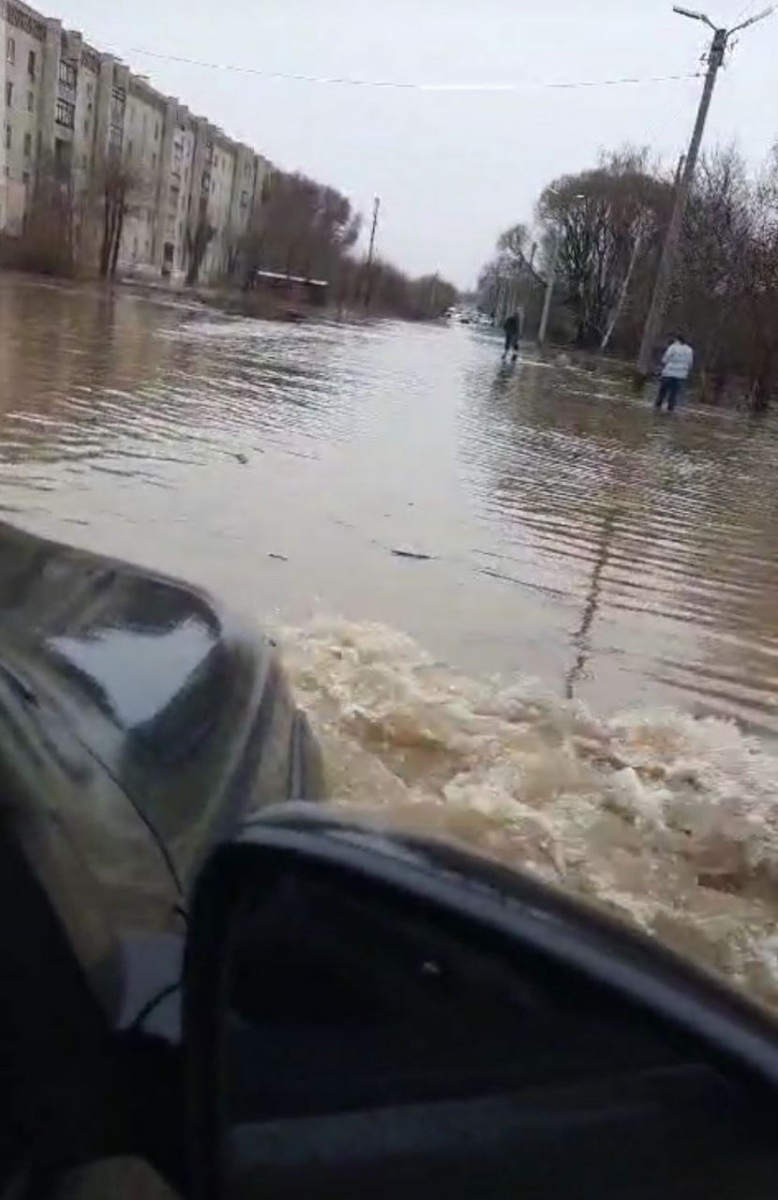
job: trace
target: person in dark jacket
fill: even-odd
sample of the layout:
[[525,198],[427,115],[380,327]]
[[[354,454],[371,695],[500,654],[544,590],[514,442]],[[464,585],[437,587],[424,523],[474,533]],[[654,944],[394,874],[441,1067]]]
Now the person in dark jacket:
[[505,336],[505,343],[503,355],[503,361],[505,361],[510,353],[513,363],[518,358],[520,331],[520,320],[518,312],[513,312],[507,316],[503,324],[503,328]]

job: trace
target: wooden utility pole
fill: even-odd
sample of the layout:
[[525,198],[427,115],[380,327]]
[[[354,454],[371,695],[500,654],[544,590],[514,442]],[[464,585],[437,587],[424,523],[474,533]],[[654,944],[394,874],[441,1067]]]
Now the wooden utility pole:
[[380,208],[380,198],[376,197],[374,201],[371,231],[367,256],[365,266],[365,277],[364,306],[366,310],[369,307],[372,289],[372,272],[375,244]]
[[429,302],[430,314],[433,318],[436,314],[437,296],[439,282],[439,278],[436,273],[432,278],[430,290],[430,298]]
[[734,35],[770,15],[774,9],[768,9],[729,30],[716,27],[706,14],[675,6],[673,11],[679,15],[702,22],[713,30],[713,36],[707,58],[707,69],[701,98],[689,147],[677,187],[672,215],[667,229],[650,308],[646,318],[636,371],[639,380],[644,381],[650,374],[655,345],[662,327],[674,271],[683,221],[716,81],[728,45]]

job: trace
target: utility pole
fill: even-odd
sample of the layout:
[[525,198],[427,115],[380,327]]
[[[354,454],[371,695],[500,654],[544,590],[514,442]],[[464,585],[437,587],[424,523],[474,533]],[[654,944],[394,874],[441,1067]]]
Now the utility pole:
[[555,282],[556,272],[560,250],[561,236],[560,230],[555,223],[553,237],[553,246],[549,265],[547,282],[540,324],[538,331],[537,339],[540,346],[544,344],[546,337]]
[[649,377],[654,349],[664,318],[676,260],[682,225],[718,73],[723,63],[725,53],[734,35],[772,14],[773,8],[769,8],[729,30],[717,27],[706,14],[675,6],[673,10],[676,14],[704,23],[714,31],[707,59],[706,76],[690,143],[676,189],[674,206],[666,234],[650,307],[646,319],[637,365],[637,377],[642,381]]
[[436,310],[437,306],[437,295],[439,282],[439,278],[436,272],[431,281],[429,306],[430,310],[430,316],[434,318],[437,314]]
[[365,282],[364,305],[366,310],[369,306],[372,289],[372,270],[375,244],[380,208],[380,198],[376,197],[374,200],[372,224],[368,250],[365,266]]

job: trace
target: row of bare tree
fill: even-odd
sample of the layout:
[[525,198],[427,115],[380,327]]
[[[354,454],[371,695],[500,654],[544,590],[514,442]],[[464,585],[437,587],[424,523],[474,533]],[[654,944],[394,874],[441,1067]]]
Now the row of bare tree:
[[379,258],[370,263],[356,250],[363,218],[354,211],[350,201],[338,191],[298,173],[292,174],[278,171],[269,176],[259,204],[255,208],[249,232],[239,248],[236,268],[247,275],[258,269],[328,281],[336,303],[341,307],[360,308],[410,319],[424,319],[441,315],[457,301],[457,289],[437,275],[413,278]]
[[[506,279],[515,281],[530,323],[537,318],[552,257],[557,254],[556,286],[551,327],[551,335],[586,349],[609,349],[626,358],[636,355],[674,197],[675,177],[651,161],[648,151],[625,150],[603,156],[595,169],[558,178],[545,188],[537,204],[534,239],[526,225],[515,225],[499,238],[494,259],[481,271],[479,294],[481,305],[493,311]],[[697,349],[702,391],[707,399],[715,402],[732,387],[745,394],[756,408],[767,404],[778,367],[778,147],[761,170],[750,172],[736,148],[718,149],[700,161],[686,217],[665,332],[683,331]]]

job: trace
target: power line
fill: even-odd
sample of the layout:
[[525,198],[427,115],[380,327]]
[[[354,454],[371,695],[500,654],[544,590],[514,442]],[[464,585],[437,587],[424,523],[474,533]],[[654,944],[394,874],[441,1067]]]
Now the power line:
[[700,78],[700,72],[650,77],[626,77],[597,80],[557,81],[529,81],[479,84],[457,83],[448,84],[333,76],[317,76],[299,73],[287,73],[231,64],[218,63],[158,52],[135,47],[129,53],[155,59],[213,70],[219,70],[276,80],[333,86],[366,87],[395,90],[431,92],[513,92],[532,88],[569,90],[677,82]]

